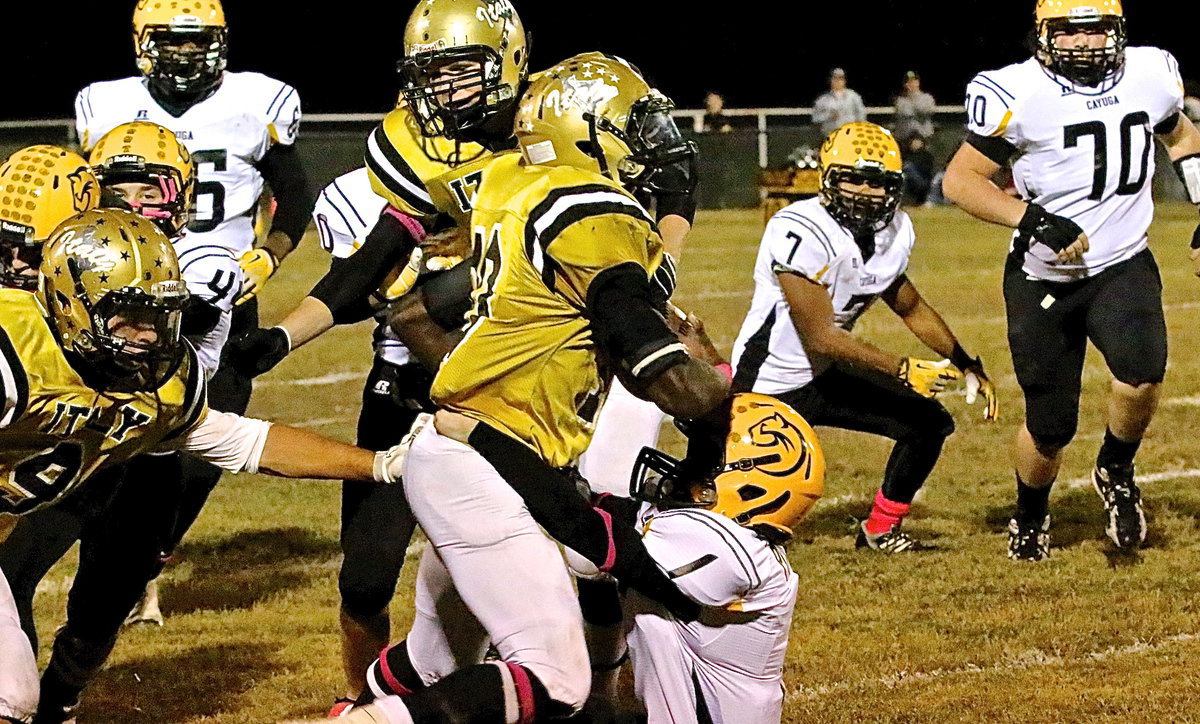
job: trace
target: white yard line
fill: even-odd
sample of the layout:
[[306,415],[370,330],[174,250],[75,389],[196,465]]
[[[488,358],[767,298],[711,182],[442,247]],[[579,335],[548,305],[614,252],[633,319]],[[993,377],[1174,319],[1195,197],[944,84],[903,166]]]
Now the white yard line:
[[1158,651],[1179,643],[1188,643],[1200,640],[1200,635],[1183,633],[1165,637],[1156,641],[1139,641],[1123,646],[1112,647],[1072,657],[1061,656],[1034,649],[991,666],[981,666],[969,665],[961,667],[920,672],[901,671],[881,678],[840,682],[828,685],[814,687],[798,686],[791,688],[790,695],[795,698],[812,700],[831,695],[843,695],[849,692],[858,692],[869,686],[882,686],[893,689],[906,685],[957,676],[986,674],[1013,671],[1020,671],[1045,667],[1092,663],[1144,653]]
[[1195,396],[1169,398],[1163,401],[1164,406],[1187,407],[1200,407],[1200,395],[1195,395]]
[[[1136,480],[1139,484],[1160,482],[1171,480],[1195,478],[1200,477],[1200,467],[1190,469],[1181,469],[1145,474],[1136,474]],[[1090,473],[1086,476],[1066,480],[1056,484],[1056,488],[1066,487],[1071,488],[1091,487],[1092,482]]]
[[262,387],[295,386],[305,387],[337,384],[350,381],[362,381],[367,377],[365,372],[335,372],[319,376],[294,379],[270,379],[257,382],[255,386]]

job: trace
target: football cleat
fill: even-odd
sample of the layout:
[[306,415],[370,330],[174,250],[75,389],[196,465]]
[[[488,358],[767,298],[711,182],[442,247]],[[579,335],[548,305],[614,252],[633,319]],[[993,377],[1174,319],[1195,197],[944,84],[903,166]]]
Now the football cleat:
[[1043,520],[1040,526],[1022,522],[1015,518],[1010,519],[1008,527],[1008,557],[1014,560],[1029,561],[1034,562],[1043,560],[1050,556],[1050,537],[1049,533],[1050,519],[1048,514]]
[[148,583],[142,597],[128,616],[125,621],[126,626],[145,624],[164,626],[164,618],[159,605],[158,586],[157,578]]
[[1092,479],[1094,488],[1103,501],[1108,517],[1106,533],[1118,548],[1132,548],[1140,546],[1146,538],[1146,520],[1140,501],[1140,491],[1134,480],[1134,465],[1097,466],[1093,471]]
[[865,519],[860,525],[858,535],[855,542],[855,549],[865,548],[887,554],[919,551],[927,547],[908,534],[901,531],[899,525],[894,526],[889,530],[880,534],[869,534],[866,529]]
[[348,716],[355,707],[356,700],[346,697],[338,697],[335,701],[328,713],[327,718],[342,718]]

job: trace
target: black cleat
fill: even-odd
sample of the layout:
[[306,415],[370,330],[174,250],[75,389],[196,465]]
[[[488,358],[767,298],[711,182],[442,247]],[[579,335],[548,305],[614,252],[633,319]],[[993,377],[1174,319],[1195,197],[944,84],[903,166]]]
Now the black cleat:
[[1013,560],[1037,562],[1049,557],[1050,553],[1050,538],[1049,531],[1050,519],[1048,514],[1043,520],[1040,526],[1020,521],[1016,518],[1010,519],[1008,527],[1008,557]]
[[854,548],[860,549],[865,548],[887,554],[918,551],[927,547],[906,533],[902,532],[898,524],[882,534],[869,534],[866,530],[866,520],[860,524]]
[[1146,520],[1140,501],[1140,491],[1134,480],[1134,465],[1112,465],[1105,467],[1097,467],[1093,470],[1092,479],[1095,490],[1104,503],[1108,520],[1105,532],[1118,548],[1137,548],[1144,542],[1146,535]]

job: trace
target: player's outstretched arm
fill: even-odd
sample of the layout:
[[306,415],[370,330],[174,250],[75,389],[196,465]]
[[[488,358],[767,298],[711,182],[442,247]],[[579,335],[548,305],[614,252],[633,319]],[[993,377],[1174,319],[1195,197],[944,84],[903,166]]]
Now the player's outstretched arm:
[[430,417],[421,415],[403,442],[387,451],[376,453],[328,438],[306,430],[233,414],[209,410],[198,423],[184,433],[179,443],[179,448],[230,472],[262,472],[282,477],[297,478],[368,480],[394,484],[400,477],[404,455],[411,440]]
[[[1200,206],[1200,130],[1183,114],[1179,112],[1172,127],[1160,129],[1167,131],[1158,135],[1183,183],[1189,199],[1194,205]],[[1196,275],[1200,277],[1200,224],[1193,233],[1190,246],[1190,255]]]
[[822,285],[794,272],[782,271],[777,274],[794,325],[806,349],[819,355],[859,367],[894,375],[905,358],[883,350],[837,326],[833,307],[828,291]]
[[902,274],[882,296],[884,300],[919,340],[939,355],[948,359],[966,377],[968,390],[968,404],[973,403],[978,395],[982,395],[985,402],[984,420],[994,420],[998,414],[998,403],[993,385],[984,371],[981,359],[968,354],[940,314],[924,299],[910,279]]

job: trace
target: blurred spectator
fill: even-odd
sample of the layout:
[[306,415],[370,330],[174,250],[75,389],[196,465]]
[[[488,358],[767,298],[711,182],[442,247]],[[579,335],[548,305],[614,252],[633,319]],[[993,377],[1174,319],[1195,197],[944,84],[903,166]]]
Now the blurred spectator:
[[724,101],[722,94],[710,90],[705,97],[705,111],[702,124],[702,132],[709,133],[729,133],[733,128],[730,118],[723,113]]
[[1185,85],[1184,114],[1194,123],[1200,123],[1200,83],[1193,80],[1187,80]]
[[936,170],[934,158],[928,149],[924,138],[920,134],[914,133],[905,138],[901,136],[903,170],[905,179],[905,192],[906,202],[913,205],[923,205],[928,201]]
[[829,79],[830,90],[816,99],[813,115],[813,122],[819,126],[823,136],[827,136],[839,127],[847,123],[866,120],[866,111],[862,99],[858,93],[847,87],[845,70],[835,67],[831,72]]
[[921,90],[920,76],[914,71],[910,71],[905,74],[903,92],[895,98],[895,115],[893,131],[897,138],[907,139],[913,136],[918,136],[926,141],[934,135],[934,126],[932,118],[936,105],[933,96]]

